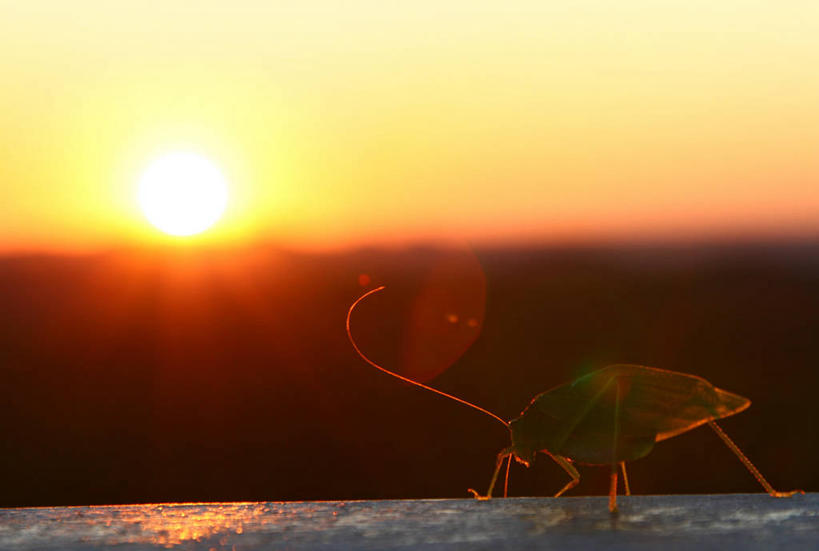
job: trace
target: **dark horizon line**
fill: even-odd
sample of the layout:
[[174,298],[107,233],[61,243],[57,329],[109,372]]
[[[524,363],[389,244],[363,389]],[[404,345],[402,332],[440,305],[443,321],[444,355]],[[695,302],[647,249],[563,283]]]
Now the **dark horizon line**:
[[676,238],[666,235],[641,238],[607,237],[568,239],[526,238],[460,240],[449,238],[421,238],[398,241],[393,243],[380,241],[370,244],[359,242],[355,244],[321,247],[292,245],[272,239],[239,244],[174,242],[146,244],[127,244],[85,249],[52,250],[39,248],[0,250],[0,260],[43,258],[64,258],[68,259],[95,258],[133,254],[178,252],[195,257],[203,253],[232,254],[265,250],[284,255],[322,257],[333,257],[370,252],[397,253],[415,251],[434,251],[451,249],[466,246],[476,251],[497,252],[578,251],[598,252],[611,251],[699,251],[741,249],[795,248],[799,249],[819,247],[819,231],[796,234],[740,234],[700,235]]

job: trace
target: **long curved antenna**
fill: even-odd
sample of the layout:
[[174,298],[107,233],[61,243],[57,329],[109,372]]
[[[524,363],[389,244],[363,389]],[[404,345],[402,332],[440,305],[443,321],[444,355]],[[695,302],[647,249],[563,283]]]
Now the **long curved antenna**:
[[389,370],[379,365],[367,357],[361,350],[356,343],[352,335],[350,327],[350,321],[352,313],[359,303],[369,296],[384,289],[386,286],[381,286],[367,292],[356,300],[350,307],[347,314],[346,323],[346,329],[349,340],[355,350],[362,359],[369,364],[379,370],[398,379],[443,396],[475,409],[495,419],[509,429],[509,423],[501,418],[497,415],[483,408],[465,400],[436,389],[400,375]]

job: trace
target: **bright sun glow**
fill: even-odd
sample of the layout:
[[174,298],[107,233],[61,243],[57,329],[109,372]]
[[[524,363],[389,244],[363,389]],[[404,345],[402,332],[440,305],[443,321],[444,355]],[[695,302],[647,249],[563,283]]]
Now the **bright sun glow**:
[[174,152],[163,156],[152,162],[145,171],[140,179],[138,187],[138,200],[144,214],[153,225],[165,233],[177,236],[187,236],[197,234],[211,227],[222,215],[227,204],[228,195],[227,184],[221,172],[211,161],[197,154],[185,152]]

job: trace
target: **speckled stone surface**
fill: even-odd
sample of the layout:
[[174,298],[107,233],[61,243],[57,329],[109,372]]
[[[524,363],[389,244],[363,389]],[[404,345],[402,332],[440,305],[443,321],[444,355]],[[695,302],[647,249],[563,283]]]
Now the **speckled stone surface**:
[[516,498],[481,501],[463,499],[329,502],[291,502],[179,504],[0,509],[0,550],[78,550],[113,549],[129,551],[155,549],[250,550],[273,549],[308,550],[377,549],[431,550],[436,549],[610,549],[708,550],[819,549],[819,494],[798,495],[789,499],[774,499],[762,494],[740,495],[631,496],[619,498],[620,514],[610,515],[605,497]]

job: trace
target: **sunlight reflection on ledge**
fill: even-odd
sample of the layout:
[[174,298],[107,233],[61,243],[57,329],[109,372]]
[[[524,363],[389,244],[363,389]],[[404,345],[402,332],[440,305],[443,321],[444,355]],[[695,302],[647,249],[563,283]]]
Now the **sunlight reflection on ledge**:
[[[56,508],[33,509],[37,524],[32,524],[30,516],[25,523],[29,528],[18,531],[18,541],[9,538],[14,522],[6,524],[9,533],[3,534],[4,530],[0,530],[0,540],[14,548],[48,543],[68,539],[92,545],[151,544],[162,547],[169,548],[189,542],[207,542],[213,546],[230,549],[232,545],[231,537],[243,534],[246,526],[251,525],[258,533],[263,523],[273,531],[278,525],[275,521],[276,515],[286,513],[283,507],[280,511],[274,504],[256,503],[200,504],[168,504]],[[44,528],[40,534],[36,527]]]

